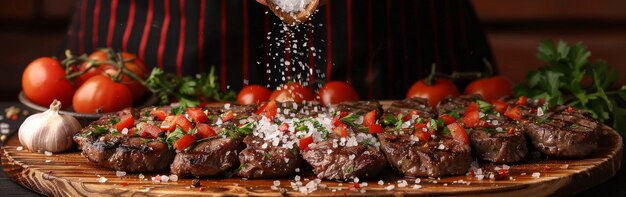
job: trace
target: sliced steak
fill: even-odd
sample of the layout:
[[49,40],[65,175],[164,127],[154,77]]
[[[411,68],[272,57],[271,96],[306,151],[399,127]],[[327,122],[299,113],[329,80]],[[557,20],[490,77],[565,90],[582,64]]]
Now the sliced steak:
[[481,100],[482,98],[483,97],[477,94],[472,94],[474,95],[465,95],[457,97],[453,97],[451,96],[447,97],[440,101],[440,102],[437,107],[438,114],[444,114],[455,113],[459,115],[462,115],[465,111],[467,107],[471,102],[475,102],[477,100]]
[[428,101],[429,100],[417,97],[412,97],[414,98],[410,98],[398,101],[392,103],[390,107],[388,107],[384,114],[389,115],[395,115],[399,114],[408,115],[416,115],[422,118],[431,118],[436,117],[436,112],[434,108],[430,106]]
[[528,154],[527,142],[522,127],[510,121],[502,120],[492,120],[491,122],[497,122],[497,125],[490,124],[488,127],[475,128],[470,131],[470,138],[472,149],[480,159],[497,163],[513,163],[521,160]]
[[310,149],[302,151],[302,156],[305,161],[313,167],[313,172],[320,178],[331,180],[347,180],[355,178],[365,179],[375,177],[383,170],[386,165],[386,160],[382,152],[376,146],[379,144],[374,144],[377,140],[372,135],[360,133],[355,137],[350,137],[355,139],[359,138],[362,140],[367,140],[367,143],[357,143],[340,145],[339,139],[328,140],[309,145]]
[[[126,115],[131,114],[131,110],[127,109],[115,115],[104,117],[90,124],[72,138],[78,143],[83,155],[90,161],[96,163],[101,166],[120,171],[133,172],[146,172],[163,170],[169,166],[175,155],[174,151],[168,149],[168,145],[156,140],[133,137],[108,131],[111,127],[110,122],[112,118],[118,118]],[[96,134],[96,127],[107,129],[107,131],[101,134]],[[136,118],[140,115],[134,114]]]
[[440,177],[452,175],[458,175],[465,174],[469,168],[472,161],[471,150],[469,145],[461,143],[450,138],[442,137],[426,142],[413,140],[410,135],[398,135],[387,132],[378,134],[378,138],[381,144],[381,151],[385,154],[388,161],[393,168],[405,176],[412,177]]
[[241,139],[236,139],[228,137],[212,137],[198,143],[190,150],[186,152],[178,152],[171,166],[171,173],[181,176],[196,176],[196,177],[220,175],[227,171],[239,166],[238,153],[245,147]]
[[369,112],[373,110],[377,110],[377,117],[379,117],[382,115],[383,111],[382,105],[377,101],[356,101],[352,102],[343,102],[337,105],[334,108],[336,112],[344,112],[348,113],[361,114],[361,115]]
[[248,136],[244,139],[244,143],[248,146],[239,155],[240,166],[238,174],[241,177],[258,179],[265,178],[278,178],[295,174],[296,168],[300,168],[301,160],[297,147],[291,149],[278,146],[272,146],[270,142],[265,141],[256,137]]
[[553,112],[543,115],[547,117],[538,117],[534,119],[524,121],[524,126],[527,134],[533,146],[542,153],[549,156],[564,157],[583,157],[588,155],[596,149],[598,145],[598,141],[601,131],[601,124],[592,118],[590,114],[582,111],[564,107],[558,107]]

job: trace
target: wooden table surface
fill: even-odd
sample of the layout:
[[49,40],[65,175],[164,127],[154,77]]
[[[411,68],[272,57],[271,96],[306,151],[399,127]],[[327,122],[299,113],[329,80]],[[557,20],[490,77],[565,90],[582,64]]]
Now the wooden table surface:
[[[617,175],[608,181],[591,189],[586,191],[577,195],[584,196],[626,196],[626,189],[623,185],[626,181],[626,171],[622,168],[617,174]],[[38,194],[20,186],[9,179],[4,173],[0,173],[0,192],[1,196],[33,196]],[[22,121],[24,120],[25,116],[20,116],[18,120],[10,120],[4,117],[4,112],[3,114],[0,123],[5,123],[9,124],[9,129],[10,133],[3,133],[0,135],[9,135],[17,131]],[[18,103],[14,102],[0,102],[0,112],[3,112],[5,108],[11,106],[15,106],[22,109],[25,109],[25,107]]]

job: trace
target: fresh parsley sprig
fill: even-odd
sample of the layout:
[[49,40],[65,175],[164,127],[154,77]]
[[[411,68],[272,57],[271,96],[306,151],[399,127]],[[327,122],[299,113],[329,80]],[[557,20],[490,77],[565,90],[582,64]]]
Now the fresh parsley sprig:
[[[602,122],[612,122],[612,126],[619,131],[625,131],[626,129],[626,108],[624,105],[626,102],[626,86],[615,88],[615,83],[618,78],[618,73],[615,71],[603,60],[589,61],[591,53],[581,42],[571,46],[564,41],[560,41],[556,44],[552,41],[542,41],[538,48],[537,58],[547,64],[535,71],[530,71],[526,77],[526,82],[515,87],[515,92],[516,96],[526,96],[532,98],[543,98],[552,106],[559,104],[568,105],[590,112],[595,118]],[[591,79],[591,83],[585,83],[585,79]]]
[[161,104],[169,104],[171,98],[177,99],[180,105],[184,107],[194,107],[199,105],[203,101],[234,101],[236,97],[236,93],[231,90],[224,92],[220,91],[214,68],[212,66],[210,72],[198,75],[196,77],[186,76],[182,77],[178,76],[173,73],[166,73],[162,70],[158,68],[154,68],[148,78],[144,81],[144,85],[161,99]]

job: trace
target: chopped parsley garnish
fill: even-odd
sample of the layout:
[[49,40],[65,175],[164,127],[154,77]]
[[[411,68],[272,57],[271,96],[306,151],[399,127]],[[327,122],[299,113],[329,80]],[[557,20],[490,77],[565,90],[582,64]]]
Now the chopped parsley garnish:
[[488,112],[491,108],[491,104],[485,101],[481,100],[476,100],[477,105],[478,104],[480,111],[485,113]]
[[271,160],[271,155],[267,150],[265,153],[265,158],[269,160],[270,158]]
[[348,173],[349,174],[354,172],[354,167],[355,166],[351,165],[346,169],[346,173]]
[[244,135],[248,135],[252,134],[253,130],[256,126],[254,123],[255,122],[249,122],[237,128],[237,131],[242,134]]
[[369,146],[372,145],[369,139],[364,139],[361,143],[365,146]]
[[148,143],[154,141],[151,139],[141,138],[141,141],[144,143]]
[[329,134],[329,131],[324,127],[323,126],[320,122],[314,119],[311,119],[311,121],[316,129],[317,129],[317,131],[321,133],[321,137],[325,140],[326,140]]
[[358,119],[359,115],[353,113],[351,114],[350,114],[340,119],[341,122],[347,125],[351,125],[355,123],[354,122]]
[[177,107],[172,108],[170,112],[172,113],[170,114],[176,115],[183,114],[185,110],[185,107],[181,106]]
[[112,126],[113,125],[117,124],[120,120],[119,118],[115,117],[111,118],[110,118],[109,122]]
[[93,135],[95,137],[99,136],[103,134],[108,131],[106,128],[98,126],[94,126],[93,129],[94,127],[93,131],[88,132],[82,135],[84,137],[92,136]]
[[571,124],[566,127],[570,129],[575,129],[579,127],[577,124]]
[[460,118],[460,114],[459,116],[458,112],[452,112],[448,113],[449,116],[455,118],[455,119],[459,119]]
[[183,130],[179,127],[177,127],[174,131],[167,135],[166,140],[165,140],[167,143],[169,148],[171,149],[174,143],[184,136],[185,134]]

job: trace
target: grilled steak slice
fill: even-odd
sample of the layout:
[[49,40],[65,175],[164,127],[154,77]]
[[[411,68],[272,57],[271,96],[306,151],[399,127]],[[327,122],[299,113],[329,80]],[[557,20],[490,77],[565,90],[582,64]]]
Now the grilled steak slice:
[[478,95],[479,94],[475,94],[471,95],[465,95],[457,97],[454,97],[450,96],[445,98],[441,101],[440,102],[437,107],[437,110],[439,114],[446,114],[455,113],[459,115],[462,115],[465,111],[468,105],[472,102],[482,99],[482,96]]
[[[119,171],[134,172],[141,172],[158,171],[167,168],[172,161],[175,155],[174,151],[168,149],[167,144],[154,140],[148,140],[117,133],[113,133],[108,131],[111,127],[110,122],[112,118],[118,118],[132,113],[129,108],[113,116],[104,117],[92,123],[75,135],[73,139],[78,143],[83,155],[90,161],[102,166]],[[96,131],[104,129],[108,130],[101,134],[95,134],[103,131]],[[138,117],[137,113],[134,117]]]
[[327,140],[310,146],[310,149],[302,151],[303,159],[307,161],[313,168],[313,172],[318,176],[316,177],[332,180],[347,180],[358,177],[359,178],[369,178],[376,177],[383,170],[386,165],[386,160],[383,154],[374,145],[366,145],[360,144],[348,147],[349,146],[337,146],[337,141]]
[[[479,114],[476,121],[482,122],[476,125],[472,125],[473,128],[469,128],[470,134],[469,136],[473,152],[481,159],[497,163],[511,163],[519,161],[525,157],[528,152],[526,139],[523,133],[523,129],[520,125],[516,124],[511,120],[486,106],[486,109],[479,109]],[[467,108],[472,102],[483,103],[482,105],[488,105],[488,102],[482,101],[481,95],[468,95],[457,97],[449,97],[440,102],[437,109],[440,114],[451,114],[464,115]],[[464,116],[457,121],[464,122]]]
[[510,163],[517,162],[524,158],[528,154],[527,142],[522,127],[509,121],[503,120],[493,120],[490,122],[500,122],[496,125],[491,124],[487,127],[477,128],[471,130],[469,135],[471,143],[472,149],[477,155],[479,158],[496,163]]
[[177,153],[171,168],[171,173],[181,176],[213,176],[222,174],[226,171],[239,166],[238,154],[244,147],[243,142],[239,139],[228,137],[213,137],[209,138],[205,141],[197,143],[190,151]]
[[326,108],[325,108],[318,102],[312,102],[298,103],[291,101],[285,102],[277,102],[278,110],[279,108],[278,114],[280,114],[286,118],[301,118],[306,117],[317,116],[318,114],[326,112]]
[[251,136],[247,136],[244,140],[244,143],[248,146],[239,155],[239,160],[241,164],[238,174],[241,177],[258,179],[263,178],[274,178],[283,177],[294,174],[296,168],[300,168],[301,160],[297,147],[291,149],[279,146],[272,146],[271,142],[267,142],[259,138]]
[[524,121],[524,126],[527,134],[533,146],[542,153],[549,156],[566,157],[583,157],[588,155],[598,147],[598,141],[601,131],[601,126],[599,122],[591,118],[590,114],[584,112],[580,110],[576,110],[571,108],[559,107],[552,112],[544,115],[545,117],[538,117],[533,120],[528,120]]
[[421,118],[431,118],[436,116],[435,110],[429,104],[428,100],[422,98],[415,97],[411,98],[393,102],[391,105],[385,112],[386,115],[394,115],[401,114],[406,115],[413,114],[418,116]]
[[465,174],[470,166],[472,159],[470,146],[446,137],[439,137],[437,139],[426,142],[413,140],[411,136],[407,135],[398,135],[387,132],[378,134],[378,138],[381,144],[381,149],[391,166],[405,176],[412,177],[439,177],[451,175],[458,175]]
[[343,102],[337,105],[334,109],[338,112],[342,112],[358,114],[364,114],[369,112],[373,110],[377,110],[377,117],[379,117],[382,115],[383,111],[382,105],[377,101],[356,101],[354,102]]

